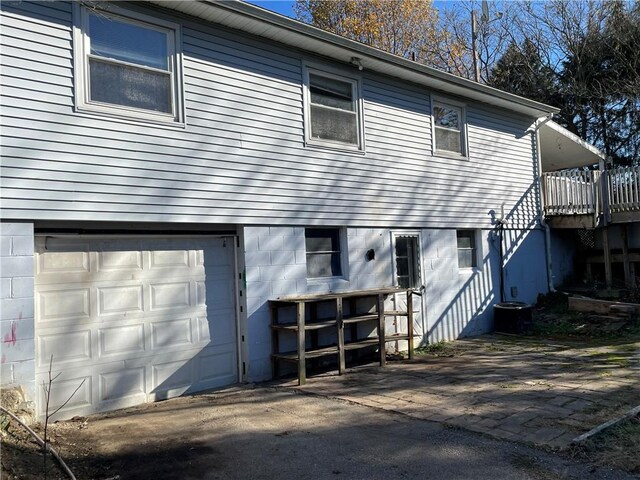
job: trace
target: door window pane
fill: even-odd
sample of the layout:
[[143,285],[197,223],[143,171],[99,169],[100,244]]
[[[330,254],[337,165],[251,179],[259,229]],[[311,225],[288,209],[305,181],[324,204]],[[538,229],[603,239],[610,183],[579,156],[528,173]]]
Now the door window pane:
[[419,252],[418,245],[418,238],[414,236],[397,237],[395,249],[396,263],[396,274],[398,285],[402,288],[418,288],[420,285]]

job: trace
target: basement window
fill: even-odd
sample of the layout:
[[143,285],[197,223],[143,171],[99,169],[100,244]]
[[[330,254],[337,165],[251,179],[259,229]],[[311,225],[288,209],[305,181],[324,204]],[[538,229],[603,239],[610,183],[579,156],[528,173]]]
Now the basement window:
[[75,30],[74,58],[76,66],[76,106],[79,111],[90,111],[109,115],[147,120],[155,122],[174,123],[182,121],[182,109],[179,44],[179,26],[169,22],[123,10],[110,4],[108,12],[77,5],[78,26]]
[[478,254],[476,238],[476,232],[473,230],[459,230],[456,232],[457,238],[458,266],[461,269],[478,268],[478,259],[477,261]]
[[342,276],[342,264],[341,229],[337,228],[305,228],[305,235],[306,261],[307,274],[307,278],[317,278],[338,277]]

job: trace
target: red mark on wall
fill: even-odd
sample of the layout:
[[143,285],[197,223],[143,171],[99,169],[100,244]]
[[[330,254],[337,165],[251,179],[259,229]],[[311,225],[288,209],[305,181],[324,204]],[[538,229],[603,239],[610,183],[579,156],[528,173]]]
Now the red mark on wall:
[[15,344],[17,340],[17,324],[14,322],[12,322],[11,327],[11,331],[4,336],[3,343],[10,344],[15,346]]
[[3,353],[0,359],[0,363],[4,364],[5,362],[6,364],[6,357]]

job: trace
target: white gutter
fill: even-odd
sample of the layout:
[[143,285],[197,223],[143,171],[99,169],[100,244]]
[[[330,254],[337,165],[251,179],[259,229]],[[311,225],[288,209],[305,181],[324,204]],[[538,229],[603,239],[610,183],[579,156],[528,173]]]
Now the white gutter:
[[537,175],[537,179],[540,195],[540,206],[539,217],[541,226],[545,229],[545,251],[546,267],[548,282],[548,286],[549,292],[555,292],[553,277],[553,271],[551,246],[550,228],[545,219],[542,178],[542,160],[540,134],[540,128],[551,121],[551,117],[550,116],[536,120],[535,125],[536,151],[536,157],[538,169]]

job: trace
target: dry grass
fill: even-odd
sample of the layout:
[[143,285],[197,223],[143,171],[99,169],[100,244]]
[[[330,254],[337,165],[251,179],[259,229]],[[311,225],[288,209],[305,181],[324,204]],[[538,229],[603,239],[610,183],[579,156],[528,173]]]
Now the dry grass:
[[640,415],[632,418],[625,420],[593,437],[585,442],[580,448],[578,453],[582,457],[597,465],[605,465],[621,469],[634,474],[640,474]]

